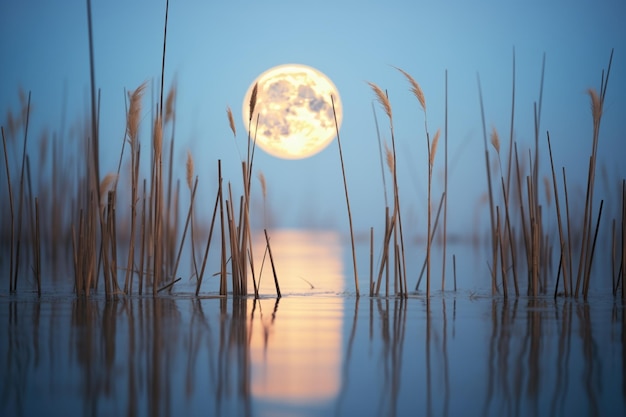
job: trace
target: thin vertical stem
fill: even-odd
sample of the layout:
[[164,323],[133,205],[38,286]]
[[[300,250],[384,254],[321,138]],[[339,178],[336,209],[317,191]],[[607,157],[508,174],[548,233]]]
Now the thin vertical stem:
[[281,298],[281,293],[278,280],[274,262],[270,244],[269,239],[267,232],[267,229],[264,229],[265,239],[266,237],[266,243],[271,264],[277,295],[278,298]]
[[334,101],[334,98],[331,94],[331,101],[333,112],[334,121],[336,130],[339,153],[342,171],[343,181],[347,207],[351,240],[351,245],[353,262],[354,278],[356,292],[356,296],[359,297],[360,295],[358,277],[355,244],[351,211],[350,206],[348,195],[348,191],[341,145],[336,113]]

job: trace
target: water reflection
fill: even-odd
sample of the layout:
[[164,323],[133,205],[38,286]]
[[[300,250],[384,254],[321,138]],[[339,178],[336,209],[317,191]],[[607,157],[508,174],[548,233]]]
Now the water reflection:
[[[271,405],[269,415],[286,411],[273,408],[277,402],[310,407],[333,400],[339,390],[342,340],[343,306],[342,297],[334,297],[330,304],[324,294],[336,295],[344,290],[342,248],[339,235],[335,232],[327,231],[272,230],[270,243],[274,261],[283,294],[305,294],[313,296],[295,298],[287,296],[279,300],[267,299],[253,301],[250,325],[250,348],[253,378],[251,388],[253,396]],[[274,294],[272,271],[265,258],[259,288],[261,294]],[[264,253],[266,242],[264,236],[259,236],[255,241],[255,254]]]
[[[270,232],[270,245],[281,290],[283,294],[300,294],[339,293],[345,290],[345,280],[343,270],[342,257],[343,247],[339,233],[335,231],[307,231],[292,229],[278,229]],[[258,233],[253,240],[254,260],[259,282],[259,290],[260,294],[272,295],[276,294],[269,257],[266,252],[267,244],[263,233]]]
[[0,298],[0,415],[207,415],[211,416],[320,415],[370,415],[391,416],[414,415],[512,415],[623,415],[626,410],[624,308],[605,299],[591,304],[572,301],[479,299],[464,297],[377,299],[324,295],[253,299],[174,297],[107,300]]

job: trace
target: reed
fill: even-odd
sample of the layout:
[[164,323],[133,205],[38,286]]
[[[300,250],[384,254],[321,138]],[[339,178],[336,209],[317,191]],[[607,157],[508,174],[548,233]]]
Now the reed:
[[[560,245],[560,252],[559,261],[563,274],[564,292],[565,296],[569,296],[569,281],[568,279],[569,275],[568,248],[563,225],[559,200],[559,196],[553,158],[549,132],[547,132],[547,138],[550,160],[552,176],[555,205],[557,216],[557,221]],[[558,280],[557,285],[558,287]]]
[[213,213],[209,230],[205,251],[199,276],[197,280],[196,290],[195,294],[198,296],[202,282],[208,257],[209,251],[215,223],[218,207],[220,206],[221,196],[221,186],[222,182],[221,171],[221,160],[218,160],[218,190],[216,196]]
[[[444,111],[444,193],[445,197],[443,211],[444,209],[443,220],[443,242],[442,265],[441,291],[445,291],[446,259],[447,237],[447,218],[448,196],[448,72],[446,68],[445,74]],[[456,281],[455,283],[455,291],[456,289]]]
[[270,259],[274,280],[277,296],[277,298],[281,298],[281,293],[274,262],[271,249],[269,237],[266,229],[264,229],[264,233],[266,241],[267,249]]
[[26,120],[24,128],[24,136],[21,167],[18,205],[17,228],[15,259],[15,265],[12,285],[10,285],[10,292],[14,294],[17,290],[17,283],[19,274],[20,256],[20,247],[22,235],[23,212],[24,198],[24,180],[27,154],[26,154],[30,113],[31,101],[31,93],[29,92],[28,97],[28,101],[26,115]]
[[[388,212],[388,205],[386,209],[386,228],[383,241],[383,253],[379,273],[376,293],[378,293],[383,271],[388,270],[389,262],[388,258],[389,254],[389,246],[393,234],[395,243],[399,240],[399,246],[394,245],[394,253],[398,253],[399,257],[397,261],[394,254],[394,265],[397,271],[401,271],[402,281],[402,292],[398,295],[408,296],[406,280],[406,267],[403,232],[401,217],[400,202],[398,186],[397,172],[395,136],[393,125],[393,116],[390,102],[386,93],[375,83],[370,82],[368,83],[389,119],[391,136],[391,150],[386,146],[386,160],[393,179],[393,190],[394,202],[392,215],[390,219]],[[388,296],[388,284],[386,284],[386,293]],[[384,170],[383,172],[383,184],[384,182]]]
[[10,242],[9,244],[10,248],[9,261],[10,265],[9,274],[9,291],[13,293],[14,273],[13,274],[14,266],[14,258],[15,236],[15,218],[13,196],[7,150],[4,127],[0,127],[0,131],[2,136],[7,180],[7,187],[9,196],[10,218]]
[[[191,222],[191,243],[192,251],[195,251],[193,240],[193,209],[194,201],[198,183],[198,177],[196,177],[192,188],[191,185],[191,180],[189,179],[189,183],[191,195],[188,213],[187,214],[184,228],[176,258],[173,270],[171,276],[171,280],[174,281],[176,280],[176,275],[178,267],[182,253],[186,235]],[[197,277],[197,266],[195,266],[195,255],[193,255],[193,260],[195,271]],[[171,285],[169,288],[172,289]]]
[[131,197],[130,208],[131,206],[130,229],[130,240],[128,248],[128,255],[125,280],[124,285],[124,292],[128,294],[131,289],[134,269],[134,255],[135,249],[136,227],[138,192],[139,171],[140,159],[139,126],[141,110],[141,100],[146,86],[145,82],[128,95],[130,103],[127,118],[126,141],[128,141],[130,146],[131,174],[130,179]]
[[[511,269],[513,273],[513,277],[516,296],[519,296],[519,289],[517,277],[516,260],[516,255],[515,242],[512,234],[510,221],[509,200],[507,189],[505,185],[504,173],[502,165],[501,154],[501,145],[498,133],[494,126],[491,136],[491,143],[496,152],[499,166],[502,192],[505,210],[504,223],[504,227],[501,226],[498,219],[496,228],[500,234],[497,240],[500,250],[500,258],[503,286],[507,285],[506,272],[507,253],[511,258]],[[506,297],[508,293],[506,288],[503,288]]]
[[[357,265],[355,244],[351,210],[350,207],[345,169],[338,126],[334,100],[334,98],[331,94],[331,101],[336,132],[343,180],[347,208],[351,242],[355,288],[357,297],[360,296]],[[271,251],[270,253],[270,260],[271,258]],[[269,240],[268,242],[268,248],[269,246]]]
[[194,214],[193,203],[195,196],[195,190],[197,186],[198,177],[196,176],[195,184],[193,184],[194,168],[194,164],[193,159],[189,150],[187,154],[186,169],[186,182],[189,190],[191,194],[191,199],[188,217],[190,225],[190,232],[192,263],[194,270],[194,275],[197,279],[198,275],[198,268],[197,264],[196,257],[195,243],[196,239],[194,231]]
[[621,290],[622,300],[626,300],[626,282],[625,278],[626,274],[625,270],[626,268],[625,262],[626,264],[626,180],[622,180],[622,195],[621,226],[621,238],[622,250],[621,257],[620,268]]
[[497,247],[498,243],[495,234],[496,227],[494,213],[494,200],[492,186],[492,182],[489,153],[487,142],[487,133],[486,128],[484,107],[480,79],[479,75],[477,75],[477,79],[479,94],[479,100],[481,115],[482,125],[484,144],[485,160],[489,201],[491,232],[492,258],[491,280],[492,284],[492,295],[497,292],[496,280],[497,260]]

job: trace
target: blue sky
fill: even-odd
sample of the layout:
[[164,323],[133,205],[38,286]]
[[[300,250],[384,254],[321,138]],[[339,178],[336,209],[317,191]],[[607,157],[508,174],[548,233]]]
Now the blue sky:
[[[426,96],[428,125],[431,135],[444,125],[444,73],[448,71],[449,230],[456,232],[472,231],[479,225],[488,226],[486,206],[479,204],[486,191],[483,139],[476,78],[480,74],[488,129],[495,127],[507,144],[510,125],[513,47],[516,54],[516,102],[515,135],[520,151],[526,153],[533,142],[533,103],[538,100],[543,54],[546,58],[541,125],[541,151],[546,157],[545,130],[550,131],[557,170],[565,165],[572,190],[583,191],[592,128],[587,87],[599,88],[602,69],[606,68],[611,48],[615,49],[600,140],[600,161],[614,185],[626,175],[624,163],[626,132],[626,34],[622,26],[626,18],[626,4],[622,1],[429,2],[413,1],[230,1],[214,2],[170,0],[165,77],[166,91],[175,81],[178,89],[175,158],[176,174],[183,182],[186,152],[191,150],[200,179],[198,201],[209,212],[215,189],[216,160],[222,159],[225,180],[240,188],[239,158],[226,117],[226,106],[233,108],[241,149],[246,138],[240,112],[244,93],[256,76],[272,66],[287,63],[301,63],[315,67],[330,77],[338,88],[345,108],[341,137],[354,221],[358,230],[381,229],[385,211],[377,140],[372,110],[374,95],[366,82],[371,81],[388,91],[394,115],[400,187],[405,223],[417,232],[425,232],[427,158],[423,113],[403,77],[393,66],[406,70],[420,84]],[[44,129],[59,134],[62,125],[71,149],[70,127],[84,122],[88,113],[89,79],[86,3],[79,0],[56,1],[4,1],[0,5],[0,124],[9,109],[17,110],[19,87],[32,93],[31,153]],[[141,127],[143,141],[149,143],[151,105],[157,97],[161,66],[165,1],[92,1],[96,84],[101,91],[101,175],[116,170],[125,127],[125,93],[148,81]],[[267,180],[273,227],[329,227],[347,230],[347,215],[336,141],[320,154],[305,160],[281,160],[258,151],[255,161],[256,172],[262,171]],[[441,140],[434,167],[433,200],[441,196],[444,148]],[[377,115],[383,139],[389,139],[389,122],[376,104]],[[541,159],[541,176],[549,174],[547,159]],[[255,192],[255,207],[262,208],[259,186]]]

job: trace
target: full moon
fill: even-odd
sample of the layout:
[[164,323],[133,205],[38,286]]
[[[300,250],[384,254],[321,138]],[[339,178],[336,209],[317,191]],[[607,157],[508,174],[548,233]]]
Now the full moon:
[[[256,144],[268,153],[274,156],[287,159],[300,159],[309,157],[321,151],[336,137],[336,129],[342,125],[342,106],[338,91],[330,79],[321,72],[311,67],[298,64],[286,64],[271,68],[257,77],[248,89],[243,102],[243,119],[252,139],[256,138]],[[250,123],[250,100],[255,84],[258,85],[253,117]],[[331,96],[333,97],[337,122],[337,128],[335,124]]]

